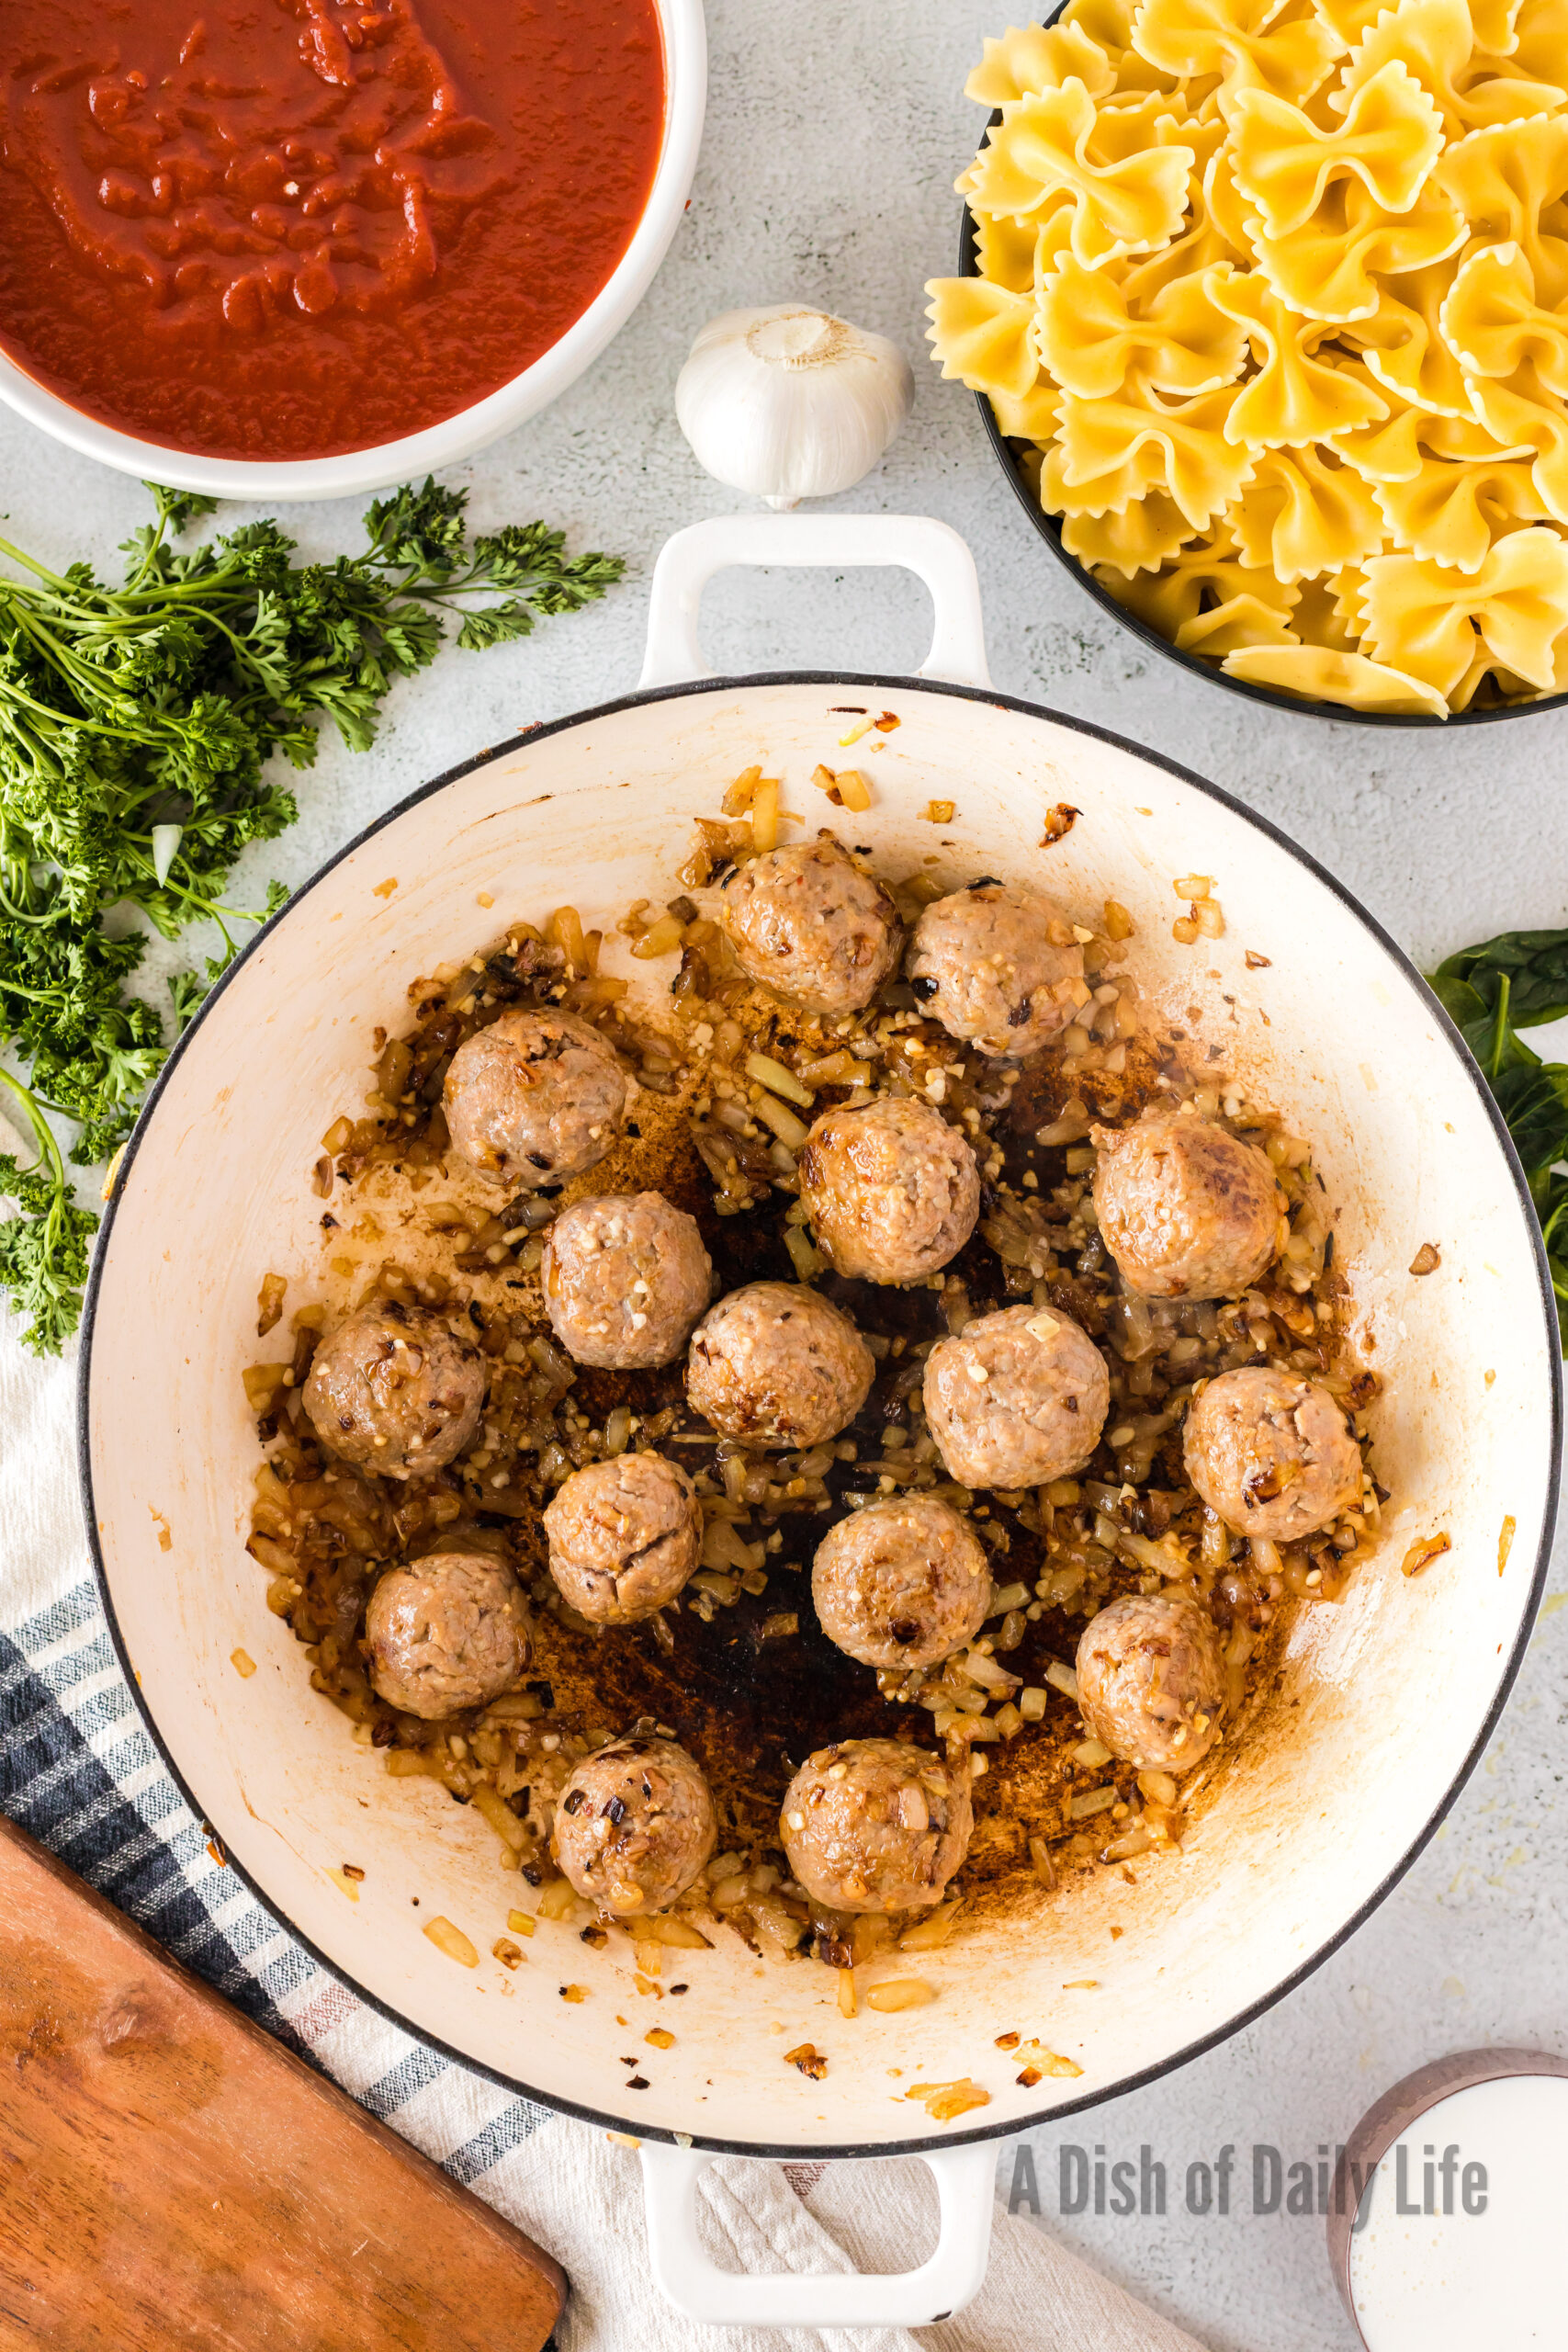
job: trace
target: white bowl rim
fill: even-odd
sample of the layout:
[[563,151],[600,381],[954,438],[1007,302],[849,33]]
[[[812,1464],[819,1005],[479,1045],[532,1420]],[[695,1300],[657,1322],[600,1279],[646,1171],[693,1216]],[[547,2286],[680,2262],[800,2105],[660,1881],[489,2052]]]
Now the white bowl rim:
[[116,469],[175,488],[238,502],[301,501],[365,494],[461,462],[529,419],[578,379],[627,322],[649,290],[686,209],[701,141],[706,95],[706,39],[702,0],[653,0],[662,39],[665,82],[664,127],[658,163],[646,204],[626,249],[600,291],[563,334],[522,372],[486,398],[412,435],[387,443],[316,458],[278,461],[219,458],[148,441],[96,418],[47,388],[7,353],[0,350],[0,401],[54,439]]
[[[348,858],[411,809],[463,778],[550,736],[637,708],[684,696],[794,685],[826,685],[946,695],[1049,722],[1151,763],[1260,832],[1337,897],[1426,1001],[1440,1035],[1478,1095],[1507,1168],[1534,1260],[1551,1366],[1551,1443],[1540,1534],[1525,1608],[1491,1704],[1472,1743],[1419,1833],[1356,1911],[1276,1985],[1224,2023],[1150,2065],[1039,2114],[898,2141],[810,2146],[812,2162],[918,2154],[1016,2135],[1150,2086],[1225,2042],[1267,2013],[1325,1963],[1384,1901],[1429,1844],[1472,1776],[1507,1704],[1533,1634],[1551,1555],[1562,1487],[1564,1381],[1555,1295],[1541,1230],[1512,1137],[1481,1069],[1452,1020],[1412,960],[1352,892],[1284,831],[1234,795],[1157,752],[1086,719],[1024,698],[929,677],[811,669],[705,677],[634,692],[533,727],[455,765],[408,794],[332,854],[252,938],[213,988],[170,1052],[127,1143],[96,1239],[84,1302],[77,1400],[77,1457],[85,1530],[100,1598],[119,1666],[165,1769],[197,1819],[206,1813],[145,1706],[117,1615],[97,1532],[91,1458],[93,1340],[103,1267],[124,1182],[187,1042],[260,943]],[[246,1869],[230,1858],[228,1864],[258,1905],[333,1977],[391,2025],[512,2095],[614,2132],[624,2130],[624,2119],[533,2086],[417,2027],[329,1957],[275,1905]],[[715,2153],[791,2159],[801,2151],[772,2143],[730,2140],[696,2133],[680,2135],[680,2143]],[[640,2136],[675,2145],[674,2131],[649,2124]]]

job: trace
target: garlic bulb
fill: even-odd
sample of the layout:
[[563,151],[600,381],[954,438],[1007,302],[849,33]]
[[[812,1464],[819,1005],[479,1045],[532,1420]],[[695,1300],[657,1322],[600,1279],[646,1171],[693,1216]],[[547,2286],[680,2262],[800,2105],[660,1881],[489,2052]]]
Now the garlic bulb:
[[903,355],[887,340],[808,307],[783,304],[724,312],[700,331],[676,384],[677,420],[700,462],[712,476],[733,488],[761,495],[770,508],[792,508],[804,497],[824,497],[851,488],[878,461],[897,435],[913,399],[913,375]]

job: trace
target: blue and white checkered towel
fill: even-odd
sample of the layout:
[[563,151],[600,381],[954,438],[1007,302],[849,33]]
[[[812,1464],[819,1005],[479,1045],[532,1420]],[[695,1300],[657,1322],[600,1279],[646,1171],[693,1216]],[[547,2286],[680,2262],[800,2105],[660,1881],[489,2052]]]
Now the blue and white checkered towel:
[[[721,2332],[686,2323],[659,2300],[649,2280],[636,2158],[600,2132],[511,2096],[387,2023],[302,1951],[220,1862],[161,1759],[114,1654],[85,1548],[74,1472],[74,1366],[27,1356],[0,1309],[0,1808],[268,2030],[317,2063],[360,2102],[545,2245],[567,2268],[573,2291],[554,2341],[566,2352],[1030,2352],[1048,2339],[1056,2352],[1201,2352],[1191,2339],[999,2208],[990,2275],[980,2300],[955,2321],[925,2330]],[[789,2167],[725,2158],[703,2177],[704,2231],[720,2265],[750,2271],[898,2270],[934,2235],[934,2190],[920,2163]]]

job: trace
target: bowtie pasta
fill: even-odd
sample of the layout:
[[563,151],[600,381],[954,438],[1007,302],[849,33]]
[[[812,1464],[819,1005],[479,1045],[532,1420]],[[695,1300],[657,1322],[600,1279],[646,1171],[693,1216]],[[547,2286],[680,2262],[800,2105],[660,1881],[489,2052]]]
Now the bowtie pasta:
[[931,281],[931,339],[944,373],[987,396],[1069,552],[1125,607],[1174,643],[1261,687],[1368,711],[1447,715],[1568,691],[1568,0],[1070,0],[1056,18],[988,39],[966,93],[999,114],[959,187],[975,220],[976,276]]

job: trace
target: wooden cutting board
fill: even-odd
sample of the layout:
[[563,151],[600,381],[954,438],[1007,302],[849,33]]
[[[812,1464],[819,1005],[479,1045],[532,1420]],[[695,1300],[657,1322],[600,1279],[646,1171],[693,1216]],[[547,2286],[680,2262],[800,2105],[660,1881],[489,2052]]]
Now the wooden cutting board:
[[0,2347],[41,2352],[539,2352],[561,2309],[566,2278],[555,2261],[185,1970],[23,1832],[0,1819]]

